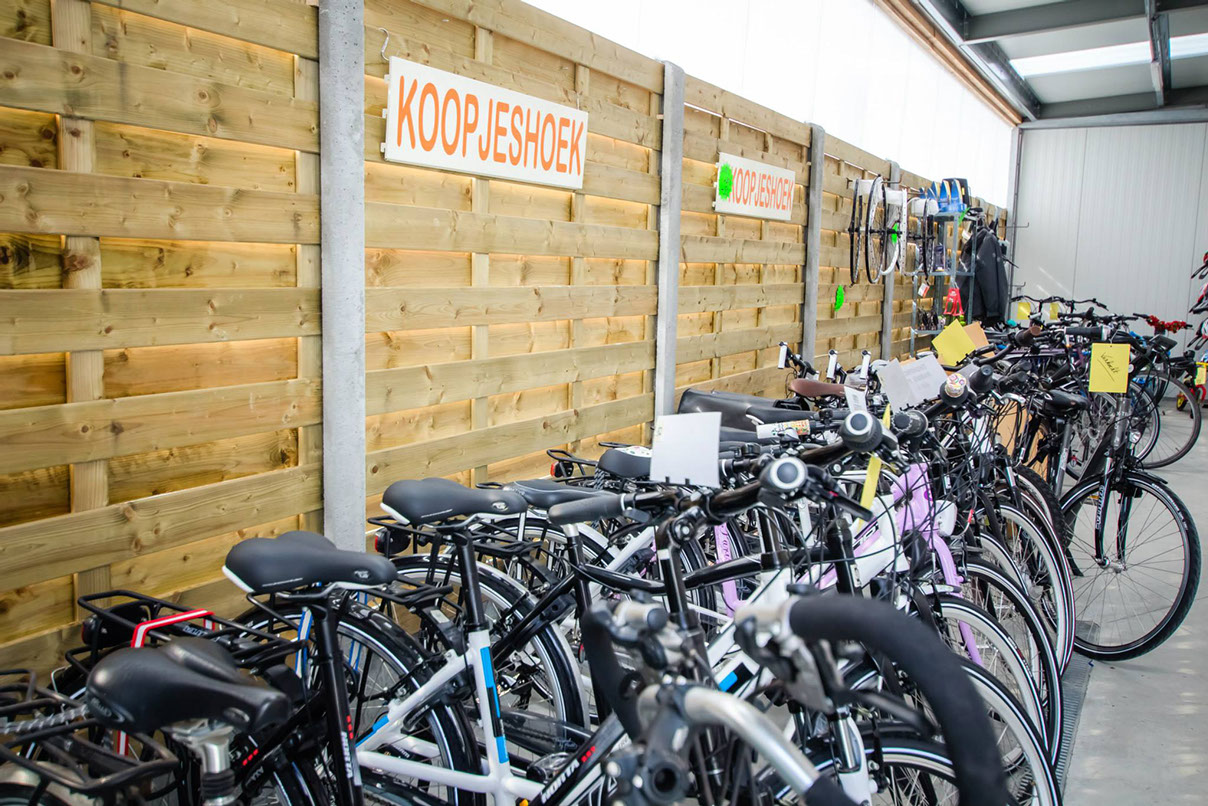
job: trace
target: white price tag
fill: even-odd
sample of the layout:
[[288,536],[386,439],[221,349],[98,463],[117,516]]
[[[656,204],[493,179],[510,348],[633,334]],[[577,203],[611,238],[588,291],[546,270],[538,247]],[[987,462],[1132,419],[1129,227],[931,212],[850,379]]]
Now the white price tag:
[[666,415],[656,418],[653,438],[650,476],[651,480],[718,488],[720,483],[718,459],[721,417],[721,412],[699,412],[684,414]]

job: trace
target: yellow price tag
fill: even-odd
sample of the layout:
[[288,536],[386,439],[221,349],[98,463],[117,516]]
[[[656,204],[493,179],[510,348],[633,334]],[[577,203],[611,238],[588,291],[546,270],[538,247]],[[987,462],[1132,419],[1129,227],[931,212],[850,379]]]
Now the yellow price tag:
[[[867,509],[871,507],[876,495],[883,463],[879,456],[874,454],[870,458],[861,495],[861,505]],[[891,407],[887,404],[882,419],[883,426],[888,429],[890,425],[892,416]]]
[[1025,322],[1030,318],[1031,312],[1031,303],[1026,301],[1022,301],[1018,303],[1015,319],[1019,322]]
[[1059,303],[1055,302],[1051,302],[1049,308],[1049,314],[1048,319],[1055,322],[1059,317]]
[[1090,392],[1123,393],[1127,390],[1130,356],[1130,347],[1126,344],[1093,343],[1091,353],[1090,377],[1088,389]]
[[1198,361],[1195,379],[1195,385],[1200,386],[1208,385],[1208,363]]
[[932,339],[932,347],[936,351],[941,362],[946,365],[955,365],[967,355],[975,350],[976,346],[965,329],[959,322],[954,320]]

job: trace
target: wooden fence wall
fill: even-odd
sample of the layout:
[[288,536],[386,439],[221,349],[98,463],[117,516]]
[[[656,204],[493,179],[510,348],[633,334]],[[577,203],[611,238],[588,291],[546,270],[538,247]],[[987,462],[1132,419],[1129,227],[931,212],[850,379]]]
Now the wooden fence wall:
[[219,571],[227,547],[246,536],[293,528],[319,507],[319,384],[317,10],[295,0],[224,0],[220,3],[134,0],[1,0],[0,10],[0,286],[0,666],[46,661],[77,638],[74,599],[81,593],[122,586],[218,607],[238,599]]
[[[802,334],[801,308],[805,297],[805,235],[811,127],[689,76],[685,81],[685,108],[683,156],[683,211],[681,217],[681,256],[676,379],[677,388],[695,387],[780,396],[784,393],[785,371],[776,368],[779,341],[799,347]],[[794,170],[797,179],[790,222],[781,222],[714,213],[713,207],[719,151]]]
[[[0,0],[0,666],[45,665],[76,640],[77,595],[122,586],[222,610],[238,607],[237,591],[220,576],[221,557],[239,539],[321,524],[321,444],[317,13],[311,0]],[[468,482],[544,475],[550,446],[594,454],[601,438],[641,442],[652,419],[663,65],[515,0],[365,0],[367,511],[392,480],[442,474]],[[839,350],[845,364],[858,363],[861,348],[878,352],[883,286],[858,283],[839,312],[831,309],[835,284],[847,281],[848,178],[888,172],[888,163],[828,136],[825,166],[809,165],[811,127],[688,76],[686,87],[676,384],[779,395],[785,374],[775,367],[778,341],[800,345],[809,274],[806,241],[810,181],[823,181],[817,351]],[[590,116],[584,188],[568,191],[385,163],[380,155],[386,94],[383,52],[585,110]],[[794,169],[798,179],[791,222],[718,215],[712,209],[717,156],[722,150]],[[894,328],[909,323],[909,284],[896,295]]]
[[[522,3],[466,3],[455,0],[366,0],[366,114],[368,454],[370,509],[385,486],[398,479],[447,474],[478,482],[548,474],[547,448],[569,444],[589,454],[597,437],[642,441],[642,426],[653,418],[650,370],[654,367],[655,261],[658,249],[660,110],[663,66]],[[382,163],[378,147],[385,125],[379,114],[386,101],[385,53],[588,111],[590,118],[583,191],[576,192]]]

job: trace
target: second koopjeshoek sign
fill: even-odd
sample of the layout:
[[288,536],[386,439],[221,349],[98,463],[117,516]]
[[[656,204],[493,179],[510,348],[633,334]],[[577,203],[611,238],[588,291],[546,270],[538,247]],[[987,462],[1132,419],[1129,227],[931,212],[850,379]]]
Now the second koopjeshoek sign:
[[722,152],[719,156],[717,166],[716,197],[713,205],[716,212],[787,221],[791,219],[795,179],[793,171]]
[[384,158],[388,161],[579,190],[583,185],[588,115],[583,111],[392,56],[388,76],[388,104],[384,114],[387,132],[382,147]]

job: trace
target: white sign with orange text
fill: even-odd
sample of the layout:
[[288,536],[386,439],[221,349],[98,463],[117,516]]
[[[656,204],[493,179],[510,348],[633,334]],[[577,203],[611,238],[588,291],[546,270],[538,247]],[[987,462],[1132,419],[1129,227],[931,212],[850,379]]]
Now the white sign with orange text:
[[386,136],[382,148],[385,160],[479,175],[577,189],[583,186],[588,113],[392,56],[387,81]]
[[716,212],[787,221],[791,219],[795,179],[795,173],[790,170],[765,164],[727,153],[720,153],[717,165],[716,197],[713,205]]

